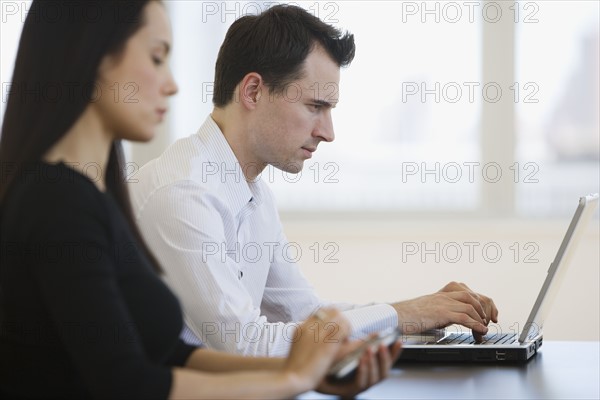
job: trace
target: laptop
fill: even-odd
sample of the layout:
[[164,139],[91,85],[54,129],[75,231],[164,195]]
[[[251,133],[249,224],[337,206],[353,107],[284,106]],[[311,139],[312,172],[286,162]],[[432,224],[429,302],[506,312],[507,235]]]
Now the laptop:
[[599,198],[598,193],[580,198],[578,206],[555,258],[551,264],[546,278],[520,335],[513,333],[494,332],[492,325],[482,343],[475,343],[471,331],[461,333],[457,332],[449,333],[447,329],[429,331],[418,335],[402,335],[404,347],[398,363],[407,362],[466,362],[499,363],[524,363],[531,359],[541,347],[543,342],[542,330],[544,321],[560,286],[578,242],[594,212],[598,206]]

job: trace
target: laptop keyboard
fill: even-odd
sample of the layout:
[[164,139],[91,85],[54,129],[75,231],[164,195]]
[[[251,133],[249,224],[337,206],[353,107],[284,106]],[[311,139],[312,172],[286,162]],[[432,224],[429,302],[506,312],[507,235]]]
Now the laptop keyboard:
[[518,338],[516,334],[495,334],[488,336],[484,336],[482,342],[476,343],[471,333],[463,333],[459,334],[451,334],[447,336],[439,341],[430,343],[431,344],[441,344],[445,345],[450,344],[456,345],[457,344],[465,344],[488,345],[504,345],[511,344],[517,342]]

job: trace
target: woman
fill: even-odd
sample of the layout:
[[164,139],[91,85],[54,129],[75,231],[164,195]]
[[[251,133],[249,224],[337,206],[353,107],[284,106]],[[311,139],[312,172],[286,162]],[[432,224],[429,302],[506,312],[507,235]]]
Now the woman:
[[132,218],[124,179],[120,140],[149,141],[166,111],[167,99],[177,91],[167,63],[171,40],[170,25],[163,5],[156,1],[117,2],[111,1],[54,2],[34,1],[24,25],[0,141],[0,157],[3,169],[0,190],[0,241],[2,245],[0,276],[0,391],[4,397],[244,398],[287,397],[315,388],[335,394],[352,395],[383,378],[401,349],[397,343],[391,354],[382,346],[376,355],[368,350],[363,357],[355,380],[347,384],[332,384],[323,379],[334,360],[348,353],[356,344],[348,343],[349,325],[336,310],[321,310],[297,329],[293,346],[287,359],[245,358],[186,345],[178,337],[183,325],[179,303],[159,278],[160,268],[144,244]]

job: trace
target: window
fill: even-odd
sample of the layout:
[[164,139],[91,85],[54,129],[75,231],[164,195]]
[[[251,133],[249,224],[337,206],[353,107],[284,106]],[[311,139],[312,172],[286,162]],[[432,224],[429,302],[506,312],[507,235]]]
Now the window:
[[[540,217],[571,215],[579,195],[599,191],[599,14],[599,1],[525,1],[508,1],[321,1],[295,2],[325,21],[355,34],[358,54],[350,67],[341,71],[340,104],[333,112],[336,137],[335,143],[324,143],[299,175],[290,175],[270,167],[262,176],[275,191],[281,210],[293,212],[314,211],[389,212]],[[274,2],[250,2],[167,1],[175,38],[171,63],[181,91],[173,98],[165,136],[150,145],[133,146],[132,161],[148,159],[148,154],[158,155],[171,141],[194,133],[211,110],[212,83],[217,52],[229,25],[241,15],[260,12]],[[2,2],[2,82],[9,82],[20,31],[28,6],[28,2]],[[5,106],[7,85],[3,84],[1,114]]]
[[521,18],[532,18],[532,23],[516,24],[516,81],[520,83],[521,93],[515,92],[517,141],[516,158],[522,165],[530,165],[527,172],[533,178],[530,184],[519,185],[516,198],[517,210],[520,214],[542,216],[550,214],[570,214],[575,208],[573,200],[576,196],[598,191],[600,179],[599,172],[600,145],[599,140],[599,85],[599,29],[600,3],[595,1],[551,1],[538,3],[520,2]]

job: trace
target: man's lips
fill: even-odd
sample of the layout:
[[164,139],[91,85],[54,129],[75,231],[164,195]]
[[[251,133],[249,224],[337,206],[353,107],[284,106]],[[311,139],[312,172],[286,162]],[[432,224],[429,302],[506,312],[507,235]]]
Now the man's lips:
[[304,151],[306,159],[307,158],[311,158],[313,153],[316,151],[316,147],[302,147],[303,151]]

